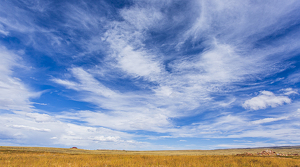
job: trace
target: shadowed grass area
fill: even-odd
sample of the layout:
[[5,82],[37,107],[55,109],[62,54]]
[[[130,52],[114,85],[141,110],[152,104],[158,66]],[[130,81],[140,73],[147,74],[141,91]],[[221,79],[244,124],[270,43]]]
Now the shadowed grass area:
[[[239,149],[217,150],[210,150],[160,151],[131,151],[109,150],[93,150],[71,149],[54,148],[32,147],[0,147],[0,166],[37,166],[35,167],[48,166],[60,167],[68,166],[77,167],[86,166],[84,167],[101,166],[149,166],[155,167],[174,166],[182,167],[191,166],[205,166],[209,167],[218,166],[231,167],[250,166],[254,166],[258,167],[262,166],[269,167],[300,167],[300,156],[288,157],[275,157],[253,156],[241,156],[229,155],[232,154],[255,151],[259,152],[263,149]],[[290,151],[286,153],[294,153],[299,152],[299,148],[280,149],[280,152]]]

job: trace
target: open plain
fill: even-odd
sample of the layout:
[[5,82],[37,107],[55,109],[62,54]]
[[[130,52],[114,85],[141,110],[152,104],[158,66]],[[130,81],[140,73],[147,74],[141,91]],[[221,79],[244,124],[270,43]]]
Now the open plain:
[[[276,155],[270,156],[265,156],[257,155],[257,153],[266,150],[271,150],[277,153],[288,155],[299,155],[300,151],[300,147],[289,147],[267,148],[241,149],[204,150],[185,150],[163,151],[137,151],[115,150],[90,150],[78,149],[58,148],[36,147],[10,147],[2,146],[0,149],[0,166],[5,166],[9,167],[18,166],[18,167],[33,166],[39,167],[44,166],[62,167],[69,166],[75,167],[112,166],[148,166],[155,167],[176,166],[180,167],[191,166],[217,167],[222,166],[238,167],[242,166],[269,167],[300,167],[300,156],[280,156]],[[251,153],[254,155],[244,155],[244,153]]]

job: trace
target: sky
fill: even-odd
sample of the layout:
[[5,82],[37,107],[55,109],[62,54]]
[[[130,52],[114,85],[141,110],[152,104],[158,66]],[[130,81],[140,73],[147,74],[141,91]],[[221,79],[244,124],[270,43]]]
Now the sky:
[[71,1],[60,0],[0,0],[0,146],[33,146],[92,149],[147,150],[174,150],[239,148],[300,145],[300,28],[300,0],[281,1],[267,0],[262,1],[250,0],[78,0]]

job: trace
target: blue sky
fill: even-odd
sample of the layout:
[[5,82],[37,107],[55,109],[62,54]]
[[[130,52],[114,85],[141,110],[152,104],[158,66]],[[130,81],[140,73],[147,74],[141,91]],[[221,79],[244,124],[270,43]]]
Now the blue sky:
[[283,1],[193,0],[185,1],[181,0],[114,0],[85,1],[41,0],[1,0],[0,15],[0,145],[27,146],[76,147],[88,149],[162,150],[169,149],[208,149],[296,145],[300,145],[300,103],[299,99],[300,73],[300,1],[296,0]]

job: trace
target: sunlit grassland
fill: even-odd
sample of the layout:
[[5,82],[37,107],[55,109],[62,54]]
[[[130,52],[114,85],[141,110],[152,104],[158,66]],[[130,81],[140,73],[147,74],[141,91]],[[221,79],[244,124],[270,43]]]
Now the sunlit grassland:
[[[271,157],[249,156],[243,157],[234,155],[237,153],[250,152],[259,152],[263,149],[255,150],[257,149],[245,149],[213,150],[167,151],[133,151],[93,150],[71,149],[32,147],[0,147],[0,166],[34,166],[38,167],[43,166],[53,166],[57,167],[59,166],[63,167],[67,166],[78,167],[85,166],[87,167],[92,166],[146,166],[158,167],[169,166],[204,166],[202,167],[211,166],[228,166],[235,167],[246,166],[285,167],[300,167],[300,156],[292,157]],[[300,148],[296,149],[287,149],[288,153],[300,153]],[[284,149],[279,149],[282,151],[276,151],[284,153]]]

